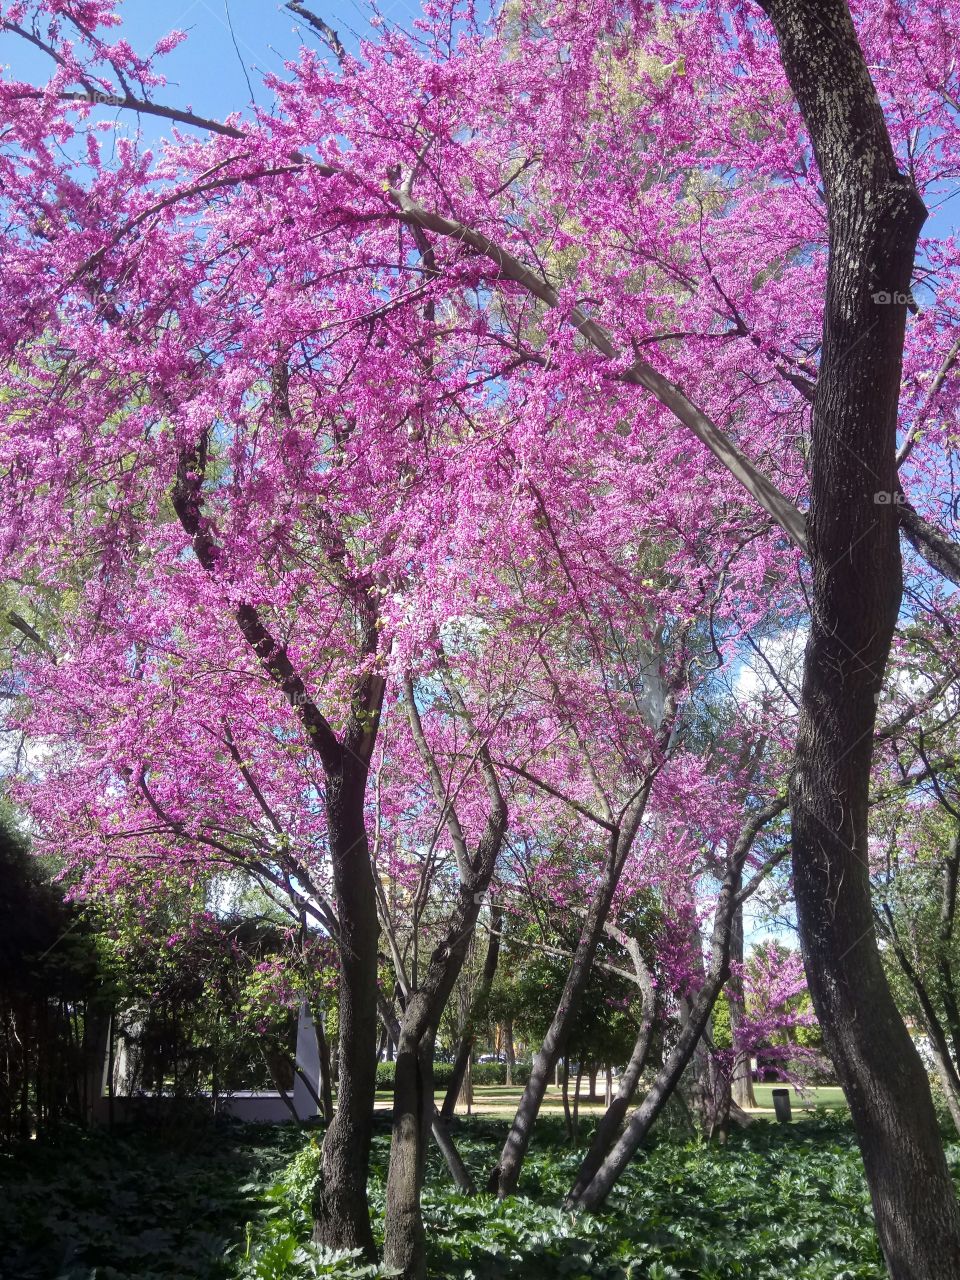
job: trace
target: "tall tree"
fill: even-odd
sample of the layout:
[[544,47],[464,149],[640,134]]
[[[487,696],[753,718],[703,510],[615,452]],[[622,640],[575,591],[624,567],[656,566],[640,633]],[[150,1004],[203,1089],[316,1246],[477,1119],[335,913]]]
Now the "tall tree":
[[815,1008],[851,1107],[870,1184],[880,1240],[891,1276],[898,1280],[954,1276],[960,1269],[960,1211],[946,1164],[925,1070],[891,996],[877,948],[868,871],[867,822],[873,735],[886,664],[900,606],[902,574],[898,532],[896,442],[905,327],[916,245],[926,212],[912,177],[899,170],[880,104],[845,2],[763,0],[776,31],[783,63],[811,136],[827,196],[830,250],[820,363],[813,406],[807,534],[813,585],[792,796],[793,860],[800,936]]

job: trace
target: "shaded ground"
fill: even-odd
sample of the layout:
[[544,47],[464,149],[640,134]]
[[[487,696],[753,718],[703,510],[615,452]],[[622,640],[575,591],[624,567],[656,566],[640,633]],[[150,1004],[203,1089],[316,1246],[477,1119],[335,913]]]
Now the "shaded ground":
[[[785,1127],[762,1119],[723,1146],[709,1146],[666,1130],[636,1160],[601,1215],[572,1218],[559,1208],[582,1154],[565,1146],[561,1119],[549,1115],[539,1124],[518,1197],[506,1201],[456,1196],[433,1152],[425,1198],[432,1280],[673,1280],[883,1280],[860,1158],[845,1113],[820,1111]],[[65,1133],[59,1144],[0,1158],[0,1278],[8,1280],[302,1280],[326,1275],[351,1280],[376,1274],[348,1258],[328,1256],[309,1244],[309,1205],[318,1166],[318,1137],[289,1126],[255,1127],[195,1120],[178,1128],[122,1135]],[[455,1121],[455,1138],[479,1182],[506,1134],[507,1119],[494,1117]],[[388,1116],[379,1117],[369,1202],[378,1222],[383,1209],[383,1176],[389,1145]],[[948,1150],[953,1168],[960,1166],[960,1147]]]

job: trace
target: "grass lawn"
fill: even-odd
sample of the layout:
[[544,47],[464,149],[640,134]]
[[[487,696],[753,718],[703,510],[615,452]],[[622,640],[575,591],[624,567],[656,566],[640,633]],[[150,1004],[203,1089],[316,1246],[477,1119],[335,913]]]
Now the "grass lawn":
[[[473,1115],[510,1117],[514,1113],[522,1093],[520,1086],[476,1086],[474,1092]],[[794,1088],[790,1089],[793,1118],[819,1108],[846,1109],[847,1104],[841,1089],[835,1086],[811,1088],[801,1095]],[[592,1103],[587,1096],[587,1085],[584,1080],[578,1109],[583,1117],[604,1111],[602,1082],[598,1083],[598,1100]],[[755,1085],[754,1090],[757,1103],[757,1115],[773,1115],[772,1089],[778,1085]],[[560,1116],[563,1111],[561,1090],[552,1085],[548,1090],[542,1109],[545,1115]],[[387,1111],[392,1108],[392,1092],[380,1091],[377,1095],[377,1109]]]
[[[820,1086],[809,1089],[801,1094],[791,1087],[790,1092],[792,1111],[796,1114],[798,1110],[804,1112],[825,1108],[832,1110],[847,1110],[847,1103],[840,1086]],[[754,1093],[759,1111],[773,1113],[772,1090],[786,1086],[758,1084],[754,1086]]]
[[[518,1195],[501,1203],[483,1194],[472,1199],[455,1194],[434,1150],[431,1154],[424,1208],[428,1231],[431,1280],[694,1280],[882,1280],[883,1273],[861,1164],[848,1118],[841,1110],[801,1113],[790,1127],[762,1120],[713,1147],[664,1130],[638,1155],[601,1214],[570,1217],[560,1206],[583,1153],[566,1146],[560,1117],[545,1115],[538,1124]],[[330,1255],[310,1244],[309,1205],[318,1170],[319,1136],[289,1126],[257,1127],[197,1120],[174,1129],[117,1133],[64,1133],[58,1145],[34,1146],[0,1158],[0,1274],[3,1280],[311,1280],[322,1275],[355,1280],[379,1274],[351,1258]],[[457,1119],[453,1136],[479,1184],[506,1135],[506,1117]],[[389,1148],[389,1116],[379,1115],[369,1196],[378,1231],[383,1208],[385,1167]],[[960,1172],[960,1146],[947,1148],[952,1167]],[[585,1140],[593,1122],[586,1116],[582,1127]]]

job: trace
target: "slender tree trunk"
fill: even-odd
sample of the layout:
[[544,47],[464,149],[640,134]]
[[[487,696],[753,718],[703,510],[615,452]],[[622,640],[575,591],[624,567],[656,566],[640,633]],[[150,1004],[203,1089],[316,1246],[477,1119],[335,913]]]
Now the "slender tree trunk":
[[92,1010],[88,1002],[84,1016],[82,1043],[83,1070],[83,1103],[85,1122],[89,1124],[95,1123],[100,1099],[103,1091],[107,1042],[110,1031],[110,1013]]
[[[644,813],[652,781],[651,776],[627,811],[619,828],[611,828],[604,869],[589,905],[556,1012],[532,1065],[530,1074],[498,1162],[488,1178],[488,1190],[504,1197],[515,1189],[537,1116],[551,1076],[562,1053],[579,1010],[597,949],[625,863]],[[674,703],[670,698],[661,728],[659,750],[666,750]]]
[[730,1013],[731,1045],[733,1056],[731,1084],[732,1098],[737,1107],[747,1109],[756,1108],[756,1100],[753,1088],[749,1046],[743,1043],[742,1029],[746,1014],[742,966],[744,962],[744,935],[743,904],[739,904],[734,913],[731,942],[731,974],[727,987]]
[[472,1115],[473,1098],[472,1067],[472,1059],[468,1058],[461,1081],[461,1085],[456,1102],[468,1116]]
[[375,1252],[366,1193],[376,1085],[378,922],[375,893],[363,812],[366,769],[354,763],[346,754],[342,776],[327,779],[327,809],[334,883],[340,924],[339,1027],[339,1075],[336,1112],[326,1132],[322,1149],[322,1179],[314,1203],[314,1240],[333,1248],[362,1249],[371,1259]]
[[617,1093],[598,1124],[591,1144],[578,1172],[576,1180],[569,1194],[570,1201],[575,1202],[594,1176],[618,1135],[647,1061],[655,1020],[656,1002],[652,976],[647,972],[643,995],[641,1022],[630,1059],[620,1080]]
[[867,842],[867,808],[876,708],[901,597],[902,580],[896,505],[901,497],[895,462],[897,415],[906,314],[916,242],[926,212],[911,179],[899,173],[882,112],[844,0],[760,0],[775,27],[784,66],[811,134],[827,197],[830,250],[821,362],[813,408],[808,536],[813,588],[792,796],[793,863],[800,937],[813,1004],[852,1111],[873,1199],[878,1232],[890,1275],[897,1280],[937,1280],[960,1275],[960,1214],[944,1157],[926,1073],[893,1001],[878,953],[871,906]]
[[[434,1105],[431,1129],[431,1133],[446,1164],[452,1180],[458,1191],[466,1195],[475,1195],[475,1188],[471,1176],[457,1150],[445,1122],[441,1117],[438,1109]],[[400,1027],[392,1008],[386,1001],[381,1000],[380,1015],[388,1029],[393,1042],[398,1043],[400,1039]],[[468,1070],[467,1081],[470,1079]]]
[[573,1124],[569,1096],[569,1058],[565,1053],[561,1065],[561,1093],[567,1141],[571,1143],[573,1134]]
[[472,1000],[455,1059],[452,1074],[441,1109],[441,1116],[447,1121],[454,1113],[463,1078],[472,1054],[476,1038],[477,1029],[486,1013],[487,1004],[499,962],[503,913],[499,905],[492,903],[490,913],[490,929],[481,980]]
[[932,1047],[935,1067],[945,1096],[946,1103],[956,1130],[960,1135],[960,1082],[958,1082],[957,1074],[950,1061],[943,1056],[935,1043]]
[[315,1023],[319,1058],[320,1076],[321,1114],[325,1123],[328,1127],[333,1120],[334,1112],[332,1090],[332,1065],[329,1045],[323,1025],[322,1018]]
[[960,1064],[960,1009],[949,951],[953,936],[957,900],[958,878],[960,871],[960,823],[952,838],[949,852],[944,861],[940,920],[938,932],[938,971],[940,975],[946,1021],[950,1032],[955,1063]]
[[755,874],[750,885],[740,890],[743,866],[757,836],[766,824],[783,812],[787,802],[778,798],[749,816],[728,856],[727,869],[718,897],[711,939],[709,968],[697,996],[691,1001],[677,1041],[665,1058],[651,1088],[631,1118],[625,1130],[602,1161],[592,1179],[584,1186],[580,1176],[565,1201],[565,1207],[593,1209],[601,1205],[654,1124],[666,1103],[676,1089],[709,1021],[715,1003],[729,975],[732,916],[738,902],[750,892],[774,860],[769,858]]
[[503,1025],[505,1053],[505,1084],[510,1088],[513,1084],[513,1075],[516,1064],[514,1041],[513,1022],[508,1016]]
[[647,1135],[678,1085],[707,1024],[711,1010],[727,977],[727,969],[725,964],[713,973],[692,1004],[677,1041],[667,1057],[639,1108],[634,1113],[626,1129],[602,1162],[590,1182],[575,1196],[575,1191],[582,1181],[581,1176],[565,1201],[567,1208],[593,1209],[600,1206]]
[[[461,878],[457,902],[447,921],[445,933],[431,955],[419,987],[408,994],[399,1029],[391,1152],[387,1178],[384,1253],[385,1268],[403,1280],[422,1280],[426,1272],[425,1241],[420,1204],[429,1137],[434,1120],[433,1057],[435,1036],[444,1010],[460,974],[475,929],[483,897],[492,877],[506,828],[507,809],[485,746],[478,753],[491,808],[473,858],[469,856],[456,815],[448,813],[448,821],[457,850]],[[436,767],[423,738],[411,683],[407,682],[407,702],[413,731],[427,764]],[[444,806],[447,800],[439,779],[435,787]]]
[[575,1078],[574,1096],[572,1114],[572,1120],[570,1136],[571,1144],[576,1145],[579,1129],[579,1115],[581,1090],[584,1071],[583,1063],[579,1061]]

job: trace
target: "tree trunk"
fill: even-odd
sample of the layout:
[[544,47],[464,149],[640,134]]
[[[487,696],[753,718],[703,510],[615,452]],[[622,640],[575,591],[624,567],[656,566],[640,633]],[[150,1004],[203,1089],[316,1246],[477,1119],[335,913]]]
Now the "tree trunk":
[[[445,933],[431,955],[419,989],[408,993],[399,1029],[391,1152],[387,1177],[384,1256],[385,1269],[404,1280],[422,1280],[426,1273],[425,1240],[420,1204],[428,1142],[435,1115],[432,1062],[436,1032],[444,1010],[461,971],[475,929],[483,896],[489,886],[506,828],[507,810],[486,749],[481,747],[480,760],[490,802],[486,823],[473,857],[469,858],[458,822],[452,818],[458,849],[461,880],[457,902],[447,921]],[[415,733],[419,727],[411,688],[408,683],[408,704]]]
[[601,1205],[635,1153],[650,1131],[666,1103],[676,1089],[707,1024],[711,1010],[727,977],[727,968],[725,962],[711,977],[695,999],[675,1045],[668,1055],[653,1084],[622,1135],[602,1162],[590,1182],[576,1195],[576,1189],[583,1179],[579,1176],[565,1203],[567,1208],[594,1209]]
[[564,1203],[568,1209],[584,1208],[593,1209],[602,1204],[675,1090],[708,1024],[715,1002],[729,975],[732,916],[739,901],[749,893],[771,864],[769,858],[755,874],[749,886],[740,890],[743,866],[759,832],[787,806],[783,799],[776,799],[747,818],[728,857],[726,873],[718,897],[711,938],[710,961],[705,980],[689,1009],[676,1043],[668,1054],[650,1090],[631,1118],[624,1132],[600,1164],[592,1179],[585,1186],[580,1175]]
[[644,988],[640,1028],[629,1061],[620,1081],[617,1093],[598,1124],[591,1144],[578,1172],[576,1180],[569,1194],[571,1202],[576,1201],[594,1176],[618,1135],[647,1061],[655,1019],[656,1007],[655,991],[651,975],[647,972]]
[[571,1143],[573,1135],[573,1126],[569,1095],[569,1057],[564,1054],[561,1065],[561,1093],[567,1141]]
[[513,1084],[513,1075],[516,1064],[514,1041],[513,1024],[512,1018],[507,1018],[504,1022],[503,1027],[505,1054],[505,1084],[510,1088]]
[[[651,776],[628,809],[619,828],[611,830],[604,870],[588,908],[556,1012],[539,1051],[534,1058],[530,1074],[498,1162],[488,1178],[488,1190],[503,1198],[515,1189],[537,1116],[552,1073],[564,1049],[581,1004],[596,952],[626,860],[643,817],[652,781]],[[668,700],[658,746],[660,752],[668,747],[673,701]]]
[[325,1124],[329,1126],[333,1119],[334,1115],[332,1092],[332,1069],[330,1049],[321,1017],[315,1024],[319,1057],[320,1073],[321,1113]]
[[879,1237],[890,1274],[896,1280],[937,1280],[960,1275],[960,1214],[944,1157],[926,1073],[893,1001],[878,953],[871,906],[867,840],[867,808],[876,708],[901,597],[902,578],[896,505],[901,497],[895,462],[897,414],[906,313],[916,241],[926,213],[911,179],[899,173],[882,112],[846,4],[841,0],[761,0],[775,27],[784,66],[808,126],[827,196],[830,250],[821,361],[813,407],[808,534],[812,579],[810,633],[806,648],[796,760],[792,781],[793,859],[799,932],[814,1007],[851,1109],[872,1195]]
[[744,1109],[755,1109],[756,1105],[750,1061],[750,1046],[743,1043],[742,1030],[746,1014],[742,968],[744,961],[744,936],[743,903],[735,909],[732,925],[731,948],[731,974],[727,986],[730,1016],[732,1063],[731,1090],[732,1098],[737,1107]]
[[374,883],[364,822],[365,767],[354,764],[346,752],[342,774],[327,780],[327,810],[331,857],[339,923],[339,1074],[336,1111],[324,1138],[322,1149],[322,1179],[314,1202],[314,1240],[334,1249],[361,1249],[372,1260],[375,1250],[367,1200],[367,1182],[376,1085],[378,924]]
[[579,1114],[581,1090],[584,1071],[583,1063],[579,1062],[577,1068],[575,1081],[570,1140],[572,1145],[576,1145],[579,1131]]
[[960,1067],[960,1009],[949,951],[953,935],[957,901],[958,879],[960,872],[960,823],[951,840],[949,853],[944,860],[940,920],[938,932],[938,970],[942,987],[945,1017],[950,1032],[955,1063]]
[[388,1175],[384,1249],[385,1267],[395,1274],[405,1277],[425,1276],[425,1236],[420,1204],[430,1132],[434,1114],[433,1077],[433,1036],[418,1037],[402,1029],[397,1049],[394,1094],[394,1119]]
[[932,1049],[935,1066],[945,1097],[946,1103],[956,1130],[960,1135],[960,1087],[956,1073],[948,1059],[944,1058],[937,1046],[933,1044]]
[[490,929],[481,980],[472,1000],[453,1066],[453,1072],[440,1111],[442,1117],[447,1120],[453,1115],[460,1092],[461,1084],[473,1051],[477,1029],[485,1015],[487,1004],[499,962],[503,913],[500,905],[492,904],[490,915]]
[[461,1082],[461,1086],[457,1098],[457,1103],[465,1112],[468,1116],[472,1115],[473,1094],[472,1075],[472,1059],[468,1058]]

